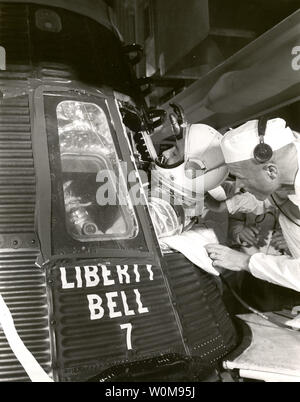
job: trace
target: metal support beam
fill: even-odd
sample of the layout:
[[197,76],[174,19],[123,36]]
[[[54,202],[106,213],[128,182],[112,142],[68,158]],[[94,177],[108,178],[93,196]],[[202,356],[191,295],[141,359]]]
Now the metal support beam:
[[[300,93],[300,64],[298,70],[295,59],[297,55],[296,51],[300,45],[299,37],[300,27],[300,9],[293,14],[255,40],[201,78],[185,90],[173,98],[169,102],[178,103],[184,108],[187,121],[191,123],[201,122],[213,125],[216,129],[224,129],[265,113],[270,110],[295,101]],[[158,134],[160,138],[169,137],[171,128],[167,125],[162,132]],[[171,111],[167,103],[162,106],[169,112]]]

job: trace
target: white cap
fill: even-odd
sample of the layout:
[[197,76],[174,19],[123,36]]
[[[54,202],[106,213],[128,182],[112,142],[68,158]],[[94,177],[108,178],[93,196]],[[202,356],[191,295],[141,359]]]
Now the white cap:
[[[253,152],[255,148],[259,143],[258,124],[258,120],[252,120],[237,128],[229,131],[223,137],[221,141],[221,147],[224,157],[226,163],[233,163],[252,159],[254,156]],[[269,145],[270,145],[273,151],[277,150],[295,141],[295,137],[292,131],[289,127],[286,127],[286,121],[280,118],[276,118],[268,121],[264,138],[264,142]]]

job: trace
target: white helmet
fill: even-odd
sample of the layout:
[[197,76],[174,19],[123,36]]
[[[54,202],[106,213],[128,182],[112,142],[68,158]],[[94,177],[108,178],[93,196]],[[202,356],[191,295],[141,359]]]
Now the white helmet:
[[228,169],[225,164],[223,154],[221,150],[220,143],[222,136],[218,131],[207,125],[201,124],[192,124],[186,128],[184,150],[184,159],[175,165],[167,166],[156,162],[155,168],[152,172],[154,182],[166,191],[172,193],[174,198],[182,200],[184,204],[190,207],[196,203],[203,203],[204,193],[219,186],[226,178],[228,174]]

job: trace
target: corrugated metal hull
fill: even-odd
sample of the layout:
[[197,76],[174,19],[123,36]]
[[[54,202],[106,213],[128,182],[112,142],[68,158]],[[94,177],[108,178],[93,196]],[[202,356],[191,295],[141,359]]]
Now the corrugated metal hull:
[[[12,314],[19,335],[29,350],[48,373],[51,371],[51,362],[48,317],[48,307],[46,290],[45,273],[35,267],[35,262],[37,255],[37,241],[34,231],[35,197],[35,176],[31,137],[31,126],[28,95],[10,97],[0,101],[0,291]],[[29,377],[15,357],[2,330],[0,330],[0,381],[29,381]],[[21,83],[26,77],[26,73],[22,72],[17,68],[11,72],[0,72],[0,80],[16,80]],[[18,86],[16,81],[14,86]]]
[[[12,314],[17,331],[25,345],[44,369],[47,373],[51,373],[51,364],[48,316],[48,307],[45,283],[45,274],[34,266],[37,253],[31,250],[13,251],[0,251],[0,292]],[[1,328],[0,329],[0,382],[15,381],[29,381],[29,378],[21,365],[14,355]]]
[[[148,358],[170,355],[174,356],[174,361],[187,358],[199,364],[192,374],[196,376],[203,369],[213,369],[236,345],[236,333],[232,322],[224,306],[217,284],[213,278],[189,262],[185,257],[177,253],[164,256],[163,269],[152,266],[153,280],[149,280],[146,266],[137,265],[140,276],[137,283],[133,265],[128,265],[128,273],[130,277],[130,283],[119,283],[115,264],[106,265],[110,272],[109,277],[115,284],[105,287],[101,281],[94,287],[87,287],[85,283],[85,271],[83,266],[78,267],[80,275],[76,274],[74,265],[66,267],[67,283],[74,288],[63,289],[59,266],[53,268],[49,277],[53,302],[52,327],[55,336],[57,356],[56,366],[61,381],[86,380],[93,377],[101,378],[101,374],[111,368],[113,373],[115,367],[127,365],[130,374],[132,365],[138,362],[146,362]],[[95,294],[101,297],[104,314],[99,320],[91,320],[89,305],[87,298],[88,294]],[[113,311],[122,313],[120,317],[109,318],[110,311],[106,298],[106,292],[116,292],[114,300],[116,304]],[[131,340],[133,349],[129,350],[126,344],[126,331],[121,330],[121,324],[132,324]],[[134,289],[139,289],[143,305],[150,311],[144,314],[139,314]],[[121,291],[125,293],[129,309],[134,310],[134,315],[126,316],[126,307],[122,304]],[[140,365],[140,375],[143,375],[143,366]],[[98,273],[102,272],[99,263]],[[171,360],[166,358],[166,365]],[[112,374],[108,377],[113,378]]]
[[[81,267],[84,288],[77,288],[74,267],[67,268],[68,282],[76,284],[74,289],[62,289],[62,284],[59,267],[53,268],[50,276],[53,305],[53,320],[51,320],[56,342],[57,358],[56,364],[60,379],[64,381],[82,380],[90,378],[102,372],[106,369],[124,363],[128,363],[168,353],[177,353],[185,356],[185,351],[169,295],[164,280],[161,268],[152,266],[153,280],[149,280],[149,273],[145,265],[138,265],[137,268],[140,276],[137,283],[133,265],[128,265],[130,283],[120,284],[116,270],[116,265],[107,265],[111,273],[110,278],[116,284],[105,287],[102,283],[95,287],[86,287],[84,281],[84,269]],[[95,294],[101,297],[104,310],[103,318],[96,320],[91,320],[90,312],[87,298],[91,294]],[[106,292],[117,292],[115,310],[122,313],[122,317],[110,318],[108,303],[106,299]],[[132,350],[128,349],[126,338],[126,331],[121,329],[121,324],[132,324],[131,340]],[[147,308],[150,312],[140,313],[136,296],[134,289],[138,289],[143,307]],[[135,314],[126,316],[125,309],[122,301],[121,290],[126,296],[128,308]]]
[[216,280],[210,275],[200,269],[187,260],[184,256],[179,253],[165,255],[165,272],[167,276],[176,305],[176,309],[178,313],[183,329],[183,336],[192,356],[201,358],[202,362],[208,364],[212,365],[219,361],[237,345],[236,333],[231,319],[224,306]]
[[11,248],[24,247],[23,243],[26,242],[26,238],[31,235],[31,241],[35,242],[34,228],[35,188],[35,175],[32,151],[31,136],[31,130],[28,100],[28,96],[20,96],[0,102],[0,234],[2,238],[2,248]]

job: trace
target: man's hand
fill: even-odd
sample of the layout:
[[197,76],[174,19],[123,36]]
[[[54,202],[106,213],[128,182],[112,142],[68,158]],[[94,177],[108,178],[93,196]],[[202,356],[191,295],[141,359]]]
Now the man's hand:
[[238,234],[240,244],[246,243],[247,244],[254,246],[256,246],[258,241],[257,237],[259,233],[258,229],[253,226],[249,227],[247,226]]
[[273,234],[271,242],[271,245],[277,250],[283,251],[289,253],[289,249],[285,239],[281,231],[278,231],[274,234]]
[[254,226],[247,226],[242,222],[238,222],[231,225],[232,229],[232,237],[237,243],[242,244],[247,244],[253,246],[257,246],[259,230]]
[[250,257],[244,253],[233,250],[228,247],[217,244],[209,244],[205,246],[207,252],[209,256],[213,261],[213,266],[216,267],[223,268],[235,271],[249,270],[248,268]]

